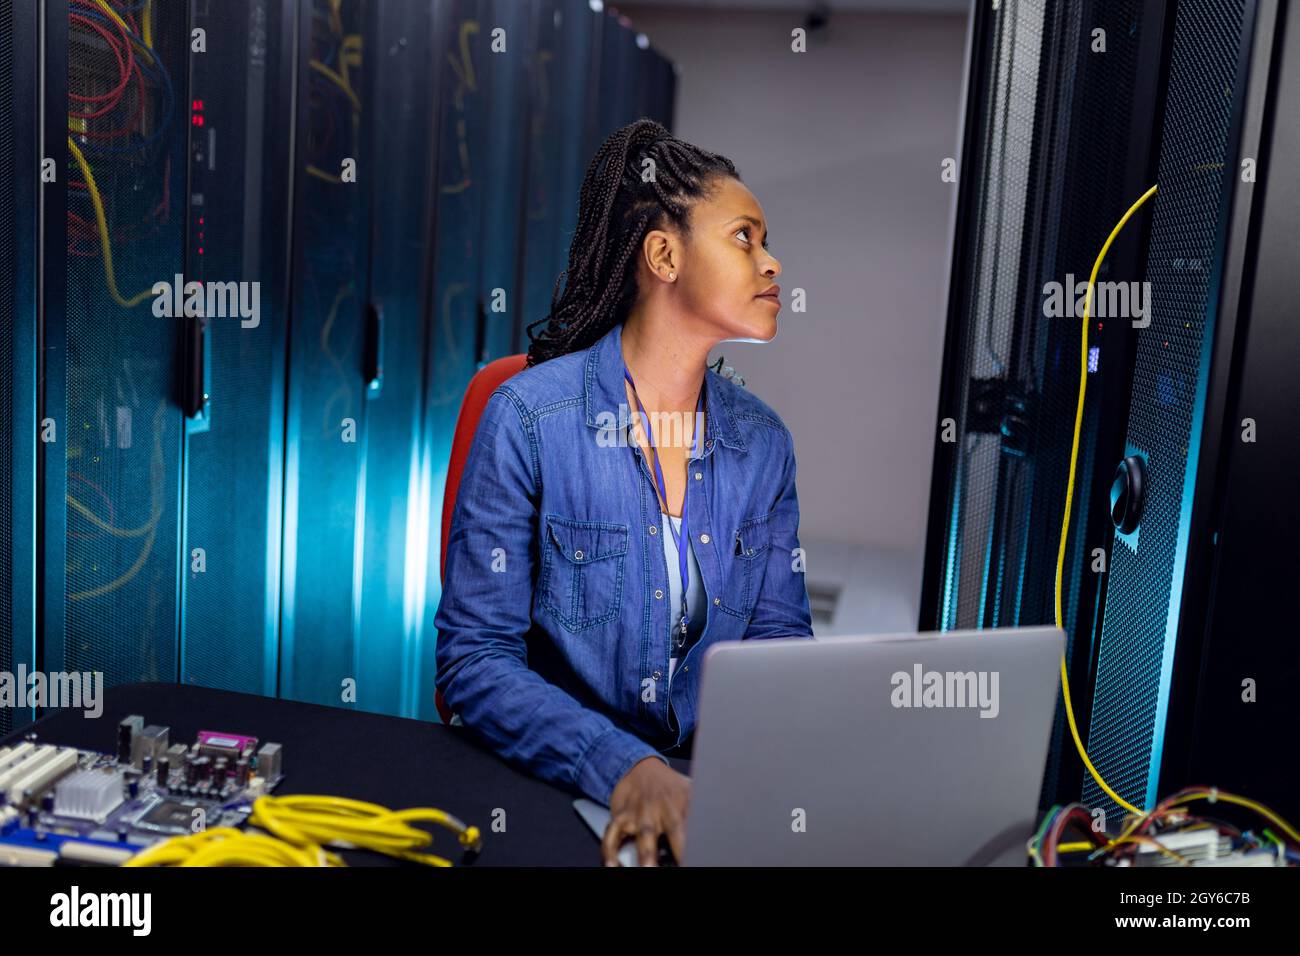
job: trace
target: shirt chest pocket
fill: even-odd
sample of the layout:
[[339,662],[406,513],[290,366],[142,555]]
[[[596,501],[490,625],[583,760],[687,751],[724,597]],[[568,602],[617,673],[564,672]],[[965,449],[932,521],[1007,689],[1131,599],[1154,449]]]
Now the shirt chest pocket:
[[543,565],[539,586],[542,605],[568,630],[574,632],[608,622],[620,613],[629,528],[624,524],[582,521],[549,515],[545,517],[547,533],[543,548]]
[[770,513],[744,519],[733,537],[727,554],[723,556],[727,574],[719,605],[724,611],[747,620],[752,613],[763,584],[771,543]]

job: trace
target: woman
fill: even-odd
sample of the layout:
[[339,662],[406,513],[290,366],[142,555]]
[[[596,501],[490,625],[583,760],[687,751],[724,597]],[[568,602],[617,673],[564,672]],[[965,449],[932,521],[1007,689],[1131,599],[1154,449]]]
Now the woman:
[[448,541],[444,593],[436,616],[438,687],[447,705],[496,751],[543,779],[575,788],[612,809],[601,851],[612,864],[623,839],[634,836],[642,865],[654,865],[660,835],[682,861],[690,781],[660,756],[690,754],[703,652],[715,641],[813,635],[797,528],[794,443],[779,416],[750,393],[706,366],[708,351],[719,342],[738,339],[768,342],[776,335],[780,264],[768,251],[763,211],[728,160],[673,137],[660,124],[644,119],[618,130],[600,147],[584,178],[564,290],[547,317],[529,326],[528,367],[496,389],[486,404],[463,474]]

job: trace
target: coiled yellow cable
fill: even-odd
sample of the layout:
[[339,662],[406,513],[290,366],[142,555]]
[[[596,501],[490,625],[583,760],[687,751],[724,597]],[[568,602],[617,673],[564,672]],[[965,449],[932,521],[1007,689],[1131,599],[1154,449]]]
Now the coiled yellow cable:
[[250,834],[231,827],[220,827],[193,834],[171,838],[142,851],[121,865],[127,867],[176,866],[279,866],[312,867],[345,865],[339,856],[324,850],[318,845],[298,847],[284,841],[259,834]]
[[456,833],[462,848],[474,852],[481,850],[481,834],[477,827],[468,826],[454,816],[435,808],[418,808],[394,811],[380,805],[334,796],[289,795],[281,797],[262,796],[255,801],[249,822],[294,845],[336,844],[371,850],[395,857],[434,866],[452,866],[451,862],[442,857],[421,851],[433,842],[431,832],[409,825],[417,821],[436,823]]
[[423,851],[434,840],[431,832],[409,825],[413,822],[434,822],[455,832],[461,848],[475,853],[481,849],[482,837],[478,827],[468,826],[450,814],[434,808],[417,808],[395,811],[376,804],[333,796],[295,795],[279,797],[263,796],[256,799],[248,823],[268,833],[246,833],[234,828],[222,827],[170,839],[134,855],[124,866],[346,866],[341,857],[323,847],[327,845],[363,849],[430,866],[451,867],[451,860]]

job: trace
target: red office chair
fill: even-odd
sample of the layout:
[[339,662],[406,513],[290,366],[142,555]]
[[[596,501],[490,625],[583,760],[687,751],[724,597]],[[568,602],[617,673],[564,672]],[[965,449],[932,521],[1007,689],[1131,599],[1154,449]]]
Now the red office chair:
[[[496,359],[477,372],[471,380],[460,408],[450,456],[444,495],[442,518],[440,560],[440,578],[445,585],[446,551],[460,481],[481,414],[488,399],[498,386],[525,367],[526,355],[522,353]],[[440,691],[435,691],[435,702],[438,712],[444,723],[450,723],[453,714],[444,701]]]

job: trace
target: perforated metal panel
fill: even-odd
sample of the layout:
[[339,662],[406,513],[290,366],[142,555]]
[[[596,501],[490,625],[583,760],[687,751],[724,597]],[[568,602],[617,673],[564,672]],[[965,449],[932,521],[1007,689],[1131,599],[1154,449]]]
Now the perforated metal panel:
[[289,196],[285,195],[293,104],[284,83],[293,44],[292,22],[282,11],[284,0],[250,0],[237,4],[201,7],[194,23],[215,39],[206,54],[193,60],[191,100],[201,102],[203,125],[195,128],[192,153],[188,274],[199,281],[258,283],[256,321],[239,316],[212,316],[208,322],[209,401],[203,415],[190,422],[187,444],[181,681],[254,693],[276,693],[283,411],[283,363]]
[[991,34],[989,93],[984,104],[979,169],[966,172],[977,185],[971,234],[973,261],[970,285],[956,293],[965,297],[964,354],[959,364],[963,372],[957,426],[960,440],[949,519],[948,549],[939,624],[942,629],[982,626],[985,596],[984,579],[990,565],[992,525],[998,515],[995,503],[1003,467],[1020,468],[1019,464],[1004,464],[999,435],[969,424],[965,413],[972,405],[972,381],[1013,378],[1012,355],[1025,281],[1021,275],[1026,207],[1031,185],[1031,162],[1034,156],[1045,8],[1041,1],[1007,5],[996,17]]
[[[1109,785],[1133,804],[1150,806],[1155,799],[1191,508],[1191,489],[1197,466],[1225,212],[1224,176],[1237,165],[1229,150],[1243,28],[1245,0],[1203,0],[1178,4],[1170,68],[1148,262],[1153,301],[1150,327],[1140,332],[1128,430],[1130,450],[1147,457],[1147,504],[1140,526],[1132,536],[1120,536],[1112,550],[1089,744],[1090,757]],[[1090,779],[1085,779],[1084,801],[1119,811]]]
[[[14,464],[11,437],[14,428],[13,373],[15,354],[12,331],[15,327],[16,259],[14,246],[16,222],[12,185],[15,174],[14,151],[13,57],[12,0],[0,0],[0,671],[11,672],[13,665],[13,492],[12,481]],[[0,707],[0,736],[7,733],[14,727],[12,710]]]
[[[110,103],[120,82],[120,64],[106,35],[123,46],[116,24],[95,9],[79,6],[70,11],[68,69],[69,111],[88,118],[69,119],[73,141],[91,169],[88,176],[74,158],[67,169],[68,209],[66,408],[56,411],[66,446],[67,491],[66,640],[63,666],[72,670],[102,670],[108,683],[176,678],[177,506],[180,416],[174,397],[179,323],[153,314],[152,286],[183,271],[182,243],[186,169],[185,66],[188,37],[186,4],[153,4],[152,54],[136,56],[140,82],[127,82],[120,100],[100,116],[89,116]],[[108,239],[100,235],[92,196],[101,197]],[[137,10],[126,17],[143,33]]]
[[366,5],[358,0],[315,0],[302,8],[307,19],[301,38],[299,76],[305,84],[296,153],[295,254],[289,348],[284,577],[280,674],[282,696],[339,706],[342,681],[356,676],[357,584],[361,573],[358,534],[358,477],[365,446],[365,404],[362,379],[363,318],[367,293],[367,190],[343,180],[348,158],[369,175],[382,175],[379,154],[366,155],[361,133],[365,65],[376,53],[363,31]]

